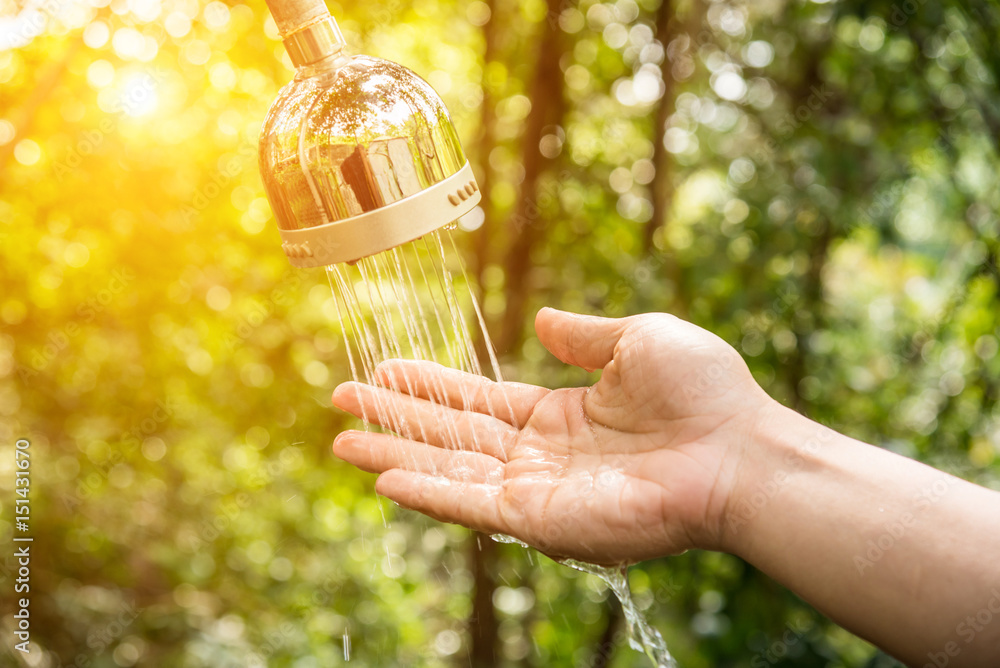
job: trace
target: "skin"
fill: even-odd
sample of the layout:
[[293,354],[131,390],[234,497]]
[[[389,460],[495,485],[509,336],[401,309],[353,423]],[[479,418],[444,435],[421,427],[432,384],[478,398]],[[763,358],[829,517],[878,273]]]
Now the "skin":
[[334,441],[334,454],[367,471],[379,473],[376,490],[406,507],[484,532],[508,534],[550,555],[607,564],[626,564],[696,548],[725,551],[741,557],[780,581],[837,622],[909,664],[921,666],[1000,666],[1000,495],[914,461],[840,435],[776,403],[757,385],[739,354],[714,334],[669,315],[656,313],[611,320],[544,309],[535,318],[539,340],[563,362],[603,373],[592,387],[553,390],[515,383],[497,383],[427,362],[393,360],[377,367],[376,387],[355,383],[339,385],[332,398],[336,406],[392,430],[396,435],[346,430]]

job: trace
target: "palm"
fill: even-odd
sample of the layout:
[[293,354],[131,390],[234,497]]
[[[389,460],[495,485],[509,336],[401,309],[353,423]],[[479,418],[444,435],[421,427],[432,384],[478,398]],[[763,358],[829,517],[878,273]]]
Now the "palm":
[[666,514],[682,512],[680,506],[696,506],[706,495],[699,482],[706,478],[698,462],[679,448],[661,449],[659,435],[627,433],[614,430],[588,419],[581,408],[587,392],[582,389],[553,391],[535,405],[535,411],[507,452],[500,515],[508,521],[509,532],[546,553],[608,563],[633,561],[692,546],[683,529]]
[[[726,497],[716,489],[721,480],[725,488],[734,474],[733,440],[740,441],[744,422],[731,420],[744,407],[728,405],[729,393],[746,382],[753,383],[735,351],[696,326],[660,316],[601,322],[621,323],[612,341],[576,341],[577,333],[556,326],[538,330],[544,342],[562,360],[588,368],[604,368],[601,380],[591,388],[552,390],[513,383],[498,384],[429,363],[394,361],[379,367],[383,389],[347,383],[335,393],[336,405],[394,430],[399,436],[346,432],[337,440],[336,454],[367,470],[381,473],[378,489],[391,498],[443,520],[458,522],[486,532],[510,534],[550,554],[606,563],[620,563],[683,550],[703,542],[705,519],[720,513]],[[698,378],[715,364],[721,369],[705,384]]]

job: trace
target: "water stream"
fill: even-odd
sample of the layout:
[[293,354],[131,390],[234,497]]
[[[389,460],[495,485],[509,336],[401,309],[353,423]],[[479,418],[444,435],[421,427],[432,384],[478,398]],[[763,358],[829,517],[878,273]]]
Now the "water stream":
[[625,615],[627,634],[630,646],[634,649],[645,654],[657,668],[676,668],[677,664],[670,653],[662,636],[648,621],[634,602],[629,587],[626,567],[612,568],[569,559],[559,562],[572,568],[601,578],[608,586],[618,599]]
[[[502,381],[501,371],[480,306],[466,274],[450,231],[445,228],[402,246],[364,258],[352,265],[330,265],[327,269],[352,380],[375,385],[375,369],[382,361],[398,358],[432,361],[476,375],[485,375],[477,348],[484,353],[494,380]],[[657,668],[676,668],[660,633],[651,627],[632,599],[625,570],[566,560],[565,565],[601,578],[620,601],[625,615],[630,646],[648,656]],[[377,416],[364,415],[365,428],[370,430],[369,421],[378,421],[397,433],[413,427],[385,399],[376,404]],[[430,399],[437,402],[446,396],[445,388],[438,385],[431,388]],[[445,427],[451,440],[458,441],[457,427],[449,422]],[[493,536],[496,541],[527,545],[507,536]],[[464,405],[473,405],[464,386],[461,390]],[[478,439],[474,436],[473,448],[482,451]],[[468,322],[465,314],[473,314],[472,323]],[[487,405],[488,412],[493,414],[495,406]],[[508,401],[506,414],[513,414]],[[410,392],[409,379],[403,379]],[[345,659],[349,651],[345,640]]]

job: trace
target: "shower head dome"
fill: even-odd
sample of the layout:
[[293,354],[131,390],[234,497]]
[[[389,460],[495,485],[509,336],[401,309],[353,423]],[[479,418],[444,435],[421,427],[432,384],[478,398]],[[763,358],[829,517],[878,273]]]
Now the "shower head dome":
[[263,125],[259,148],[260,173],[283,240],[283,247],[293,265],[307,267],[354,261],[418,238],[453,221],[474,208],[481,195],[444,104],[431,87],[411,70],[390,61],[361,55],[351,57],[339,56],[338,64],[311,74],[301,69],[295,79],[281,90]]

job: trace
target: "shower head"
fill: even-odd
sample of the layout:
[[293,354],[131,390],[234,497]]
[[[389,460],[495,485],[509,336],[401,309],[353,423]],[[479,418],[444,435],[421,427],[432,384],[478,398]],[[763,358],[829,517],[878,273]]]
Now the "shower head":
[[283,87],[270,109],[262,127],[259,145],[259,166],[267,197],[274,212],[287,256],[295,267],[313,267],[353,261],[407,243],[452,222],[474,208],[482,196],[444,104],[431,87],[412,71],[391,61],[361,55],[347,56],[341,32],[322,0],[266,0],[297,72],[292,82]]

